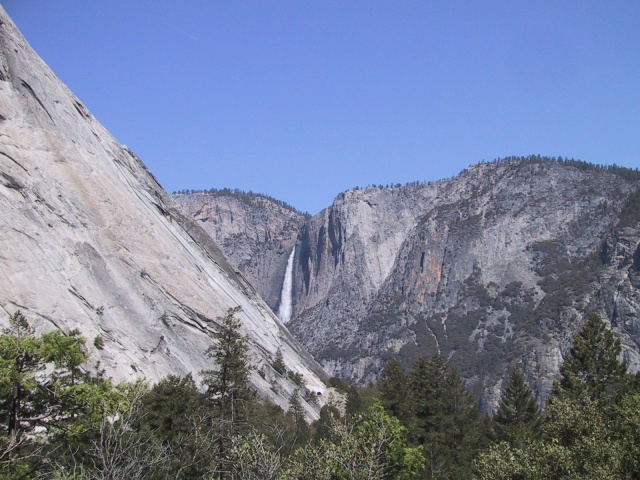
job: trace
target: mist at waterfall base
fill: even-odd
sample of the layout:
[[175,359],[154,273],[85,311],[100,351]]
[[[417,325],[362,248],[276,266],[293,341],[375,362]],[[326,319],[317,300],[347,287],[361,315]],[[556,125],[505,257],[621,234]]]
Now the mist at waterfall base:
[[280,299],[280,303],[277,314],[278,318],[284,323],[288,323],[291,318],[292,312],[292,286],[293,264],[295,253],[295,245],[289,257],[285,273]]

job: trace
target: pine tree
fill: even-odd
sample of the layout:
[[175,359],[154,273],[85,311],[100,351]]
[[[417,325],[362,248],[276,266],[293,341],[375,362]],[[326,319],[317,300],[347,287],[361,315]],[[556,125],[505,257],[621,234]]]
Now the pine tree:
[[295,427],[294,438],[295,444],[300,445],[306,444],[310,436],[310,430],[305,418],[305,412],[301,402],[299,389],[295,389],[292,393],[289,399],[289,408],[288,412],[293,418]]
[[526,440],[536,437],[539,433],[542,420],[542,413],[533,393],[526,383],[521,370],[516,366],[511,372],[506,389],[503,391],[499,407],[494,418],[494,424],[497,439],[504,441],[521,448]]
[[439,354],[435,354],[429,361],[422,358],[417,361],[411,373],[411,383],[413,394],[414,416],[412,434],[414,441],[423,445],[427,472],[433,478],[464,478],[470,476],[472,458],[481,441],[481,425],[478,412],[474,402],[456,368],[448,366],[444,358]]
[[600,318],[597,314],[592,314],[574,340],[573,346],[561,369],[561,378],[555,389],[555,394],[562,398],[568,397],[576,399],[584,395],[592,400],[602,400],[619,392],[627,380],[626,365],[620,362],[621,345],[619,340],[614,337],[613,333]]
[[205,355],[216,362],[214,369],[202,371],[203,381],[210,399],[217,405],[220,411],[221,420],[234,422],[243,402],[251,398],[250,391],[248,385],[250,370],[247,339],[240,332],[240,322],[234,317],[240,310],[240,306],[228,310],[227,315],[218,318],[221,330],[212,335],[217,342],[206,350]]
[[320,418],[313,424],[314,434],[314,440],[318,442],[321,441],[331,441],[332,426],[334,422],[340,419],[340,412],[337,407],[330,404],[327,404],[320,409]]
[[618,359],[621,349],[619,342],[597,315],[591,315],[577,336],[561,370],[561,380],[556,384],[545,413],[545,419],[540,437],[533,442],[523,442],[522,446],[509,445],[505,443],[495,444],[478,458],[476,465],[477,478],[531,479],[546,478],[570,479],[577,478],[640,478],[640,464],[638,457],[639,399],[624,365]]
[[411,387],[409,378],[401,364],[397,359],[392,359],[385,366],[381,379],[378,384],[380,392],[380,400],[386,411],[391,415],[399,419],[404,426],[408,426],[412,415],[411,394]]
[[55,417],[57,425],[61,425],[83,407],[77,404],[75,396],[77,382],[84,379],[79,366],[88,359],[83,349],[86,340],[75,330],[66,335],[60,331],[53,331],[37,336],[24,315],[17,310],[9,319],[10,328],[4,330],[0,338],[0,424],[6,425],[9,441],[16,442],[23,433],[32,431],[36,427],[46,426]]
[[211,417],[204,407],[203,396],[199,391],[193,377],[189,374],[184,377],[170,375],[159,382],[142,397],[140,417],[140,429],[158,439],[167,452],[170,452],[166,467],[168,476],[175,478],[201,478],[207,473],[211,459],[211,452],[215,451],[217,435],[211,424]]
[[278,347],[273,361],[272,366],[277,373],[281,374],[285,374],[286,372],[286,365],[285,367],[282,351],[280,347]]
[[362,400],[359,394],[357,387],[352,385],[348,388],[345,406],[345,414],[347,418],[351,418],[362,410]]
[[[240,333],[240,322],[234,317],[242,308],[237,307],[229,309],[224,317],[217,317],[220,324],[220,331],[212,335],[217,342],[206,350],[205,355],[215,361],[214,369],[202,371],[203,383],[206,387],[208,398],[213,406],[218,422],[219,429],[218,444],[218,454],[223,458],[231,439],[236,433],[238,426],[245,420],[246,406],[253,396],[248,384],[250,369],[247,338]],[[225,470],[222,464],[219,469],[221,479]]]
[[192,427],[192,423],[189,417],[198,414],[202,409],[201,397],[191,373],[184,377],[170,375],[160,381],[147,392],[142,399],[142,412],[144,419],[144,424],[163,441],[172,441],[188,433]]

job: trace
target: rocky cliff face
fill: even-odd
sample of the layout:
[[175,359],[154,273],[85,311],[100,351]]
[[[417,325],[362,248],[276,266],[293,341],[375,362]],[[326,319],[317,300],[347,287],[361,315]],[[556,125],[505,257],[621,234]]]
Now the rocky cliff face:
[[453,179],[413,188],[356,190],[341,194],[330,208],[308,221],[300,232],[295,274],[294,319],[289,328],[311,350],[330,373],[362,382],[375,379],[386,361],[395,356],[410,364],[418,356],[439,350],[454,363],[486,402],[495,403],[504,370],[509,363],[522,363],[542,400],[547,396],[558,368],[586,311],[599,310],[610,319],[615,330],[624,337],[632,367],[638,367],[637,343],[638,291],[634,284],[637,267],[633,259],[639,242],[637,218],[621,221],[638,188],[638,182],[588,166],[533,159],[476,165]]
[[[5,323],[14,310],[21,309],[40,331],[56,328],[66,332],[77,327],[87,339],[92,361],[100,360],[107,373],[119,381],[142,377],[154,382],[170,373],[180,375],[212,367],[202,354],[212,341],[208,334],[218,329],[217,319],[231,307],[240,306],[243,331],[249,338],[253,362],[263,374],[255,373],[251,379],[258,392],[286,408],[295,384],[277,374],[270,366],[275,351],[281,347],[287,368],[301,375],[309,389],[323,393],[322,370],[298,344],[245,279],[232,268],[216,244],[193,220],[183,214],[131,150],[119,144],[98,122],[31,49],[0,6],[0,322]],[[104,350],[94,349],[92,340],[99,335],[104,341]],[[310,416],[317,416],[317,407],[305,405]]]
[[[506,369],[516,362],[523,367],[541,400],[547,397],[564,356],[588,311],[596,310],[608,320],[625,345],[625,354],[633,369],[640,365],[638,277],[640,262],[640,206],[638,202],[639,175],[634,172],[598,168],[578,162],[557,162],[537,157],[476,165],[453,179],[413,187],[357,189],[340,194],[331,206],[302,224],[296,242],[293,299],[294,316],[289,328],[331,374],[363,383],[376,379],[386,361],[395,356],[409,366],[418,356],[440,351],[458,367],[488,408],[495,404]],[[256,256],[265,254],[255,245]],[[274,282],[280,288],[282,276]]]
[[289,255],[295,243],[299,229],[308,216],[276,200],[257,194],[225,190],[216,191],[187,194],[174,194],[173,197],[189,216],[196,220],[213,239],[222,247],[232,265],[240,271],[256,289],[273,311],[277,311],[280,300],[281,288]]

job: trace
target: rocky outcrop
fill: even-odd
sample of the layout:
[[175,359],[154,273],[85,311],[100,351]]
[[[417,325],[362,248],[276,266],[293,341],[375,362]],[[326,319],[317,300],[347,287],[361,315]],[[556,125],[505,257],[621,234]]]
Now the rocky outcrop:
[[[77,327],[87,339],[92,363],[97,360],[116,381],[143,377],[153,382],[169,374],[197,373],[212,366],[203,354],[212,341],[209,334],[218,328],[218,319],[231,307],[240,306],[243,332],[249,339],[253,364],[257,367],[251,379],[257,392],[286,408],[295,384],[270,368],[273,356],[280,347],[288,369],[301,375],[310,391],[324,392],[323,371],[289,333],[247,281],[229,263],[214,241],[167,195],[133,152],[117,142],[98,122],[31,49],[0,6],[0,322],[5,324],[12,313],[20,308],[40,331],[56,328],[66,332]],[[104,349],[95,349],[92,339],[102,337]],[[310,416],[317,416],[317,406],[304,404]]]
[[[639,173],[616,168],[605,169],[579,162],[530,157],[476,165],[452,179],[409,187],[356,189],[340,194],[331,206],[302,224],[297,237],[293,279],[293,319],[287,326],[331,374],[362,383],[376,379],[386,361],[393,357],[409,365],[418,357],[438,350],[457,366],[489,410],[496,403],[504,375],[510,364],[520,364],[542,401],[550,391],[562,360],[588,311],[599,311],[621,338],[632,370],[640,365],[638,279],[640,259]],[[278,290],[282,282],[282,267],[275,278],[256,269],[257,283],[273,278]],[[254,242],[252,258],[275,255]],[[222,242],[226,249],[235,249],[235,237]],[[252,260],[258,265],[274,260]],[[246,221],[234,216],[234,221],[244,225]]]
[[605,313],[615,331],[619,334],[624,346],[624,355],[627,362],[637,370],[640,365],[640,190],[632,197],[622,213],[619,223],[606,237],[601,249],[600,258],[604,268],[600,269],[592,302],[596,306]]
[[[353,190],[340,195],[331,207],[309,220],[301,230],[295,271],[294,318],[289,327],[331,374],[362,382],[374,380],[387,360],[397,356],[408,365],[419,355],[428,355],[438,350],[457,366],[470,384],[490,404],[495,404],[497,388],[508,364],[521,362],[542,400],[548,395],[557,371],[585,312],[595,309],[607,314],[619,335],[626,335],[627,356],[634,368],[638,365],[638,347],[631,333],[623,331],[622,324],[632,331],[638,314],[637,287],[633,287],[634,253],[640,239],[633,234],[638,222],[614,235],[622,213],[638,188],[638,182],[580,163],[568,163],[533,158],[473,166],[454,179],[411,188]],[[601,261],[601,246],[610,237],[607,255],[622,259],[629,266],[622,277]],[[611,291],[626,292],[616,298]]]
[[186,213],[198,222],[211,237],[222,247],[232,265],[245,276],[275,313],[280,302],[281,288],[289,255],[293,248],[301,225],[308,216],[283,203],[262,195],[228,190],[210,190],[212,191],[183,194],[174,194],[173,198],[179,203]]

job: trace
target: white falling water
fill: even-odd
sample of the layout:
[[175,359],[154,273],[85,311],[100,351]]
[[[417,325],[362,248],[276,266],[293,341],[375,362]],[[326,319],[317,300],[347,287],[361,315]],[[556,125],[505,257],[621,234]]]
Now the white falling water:
[[277,315],[282,322],[286,324],[291,319],[292,311],[292,290],[293,264],[295,252],[295,245],[288,259],[286,270],[281,293],[280,302]]

